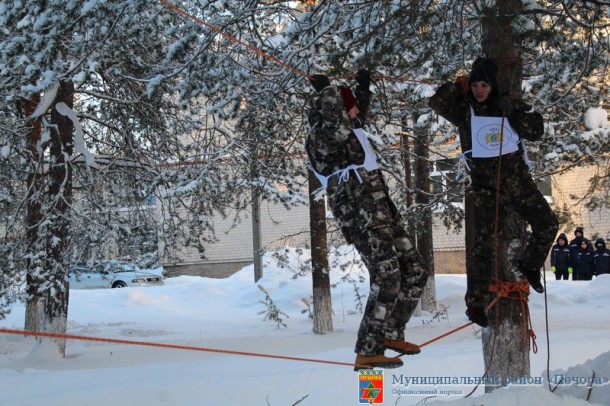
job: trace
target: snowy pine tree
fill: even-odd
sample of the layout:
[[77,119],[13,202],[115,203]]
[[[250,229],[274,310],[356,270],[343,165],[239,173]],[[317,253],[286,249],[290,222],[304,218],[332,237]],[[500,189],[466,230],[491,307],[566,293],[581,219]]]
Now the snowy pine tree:
[[[373,72],[375,94],[370,132],[392,185],[391,192],[410,230],[429,235],[432,231],[418,222],[435,206],[447,225],[459,225],[464,213],[443,196],[462,189],[453,185],[408,208],[407,195],[420,192],[404,179],[402,133],[413,134],[416,128],[430,131],[434,153],[451,155],[458,145],[452,127],[436,121],[426,108],[426,101],[437,84],[466,73],[472,61],[488,46],[480,23],[486,12],[497,10],[484,1],[344,1],[340,2],[194,1],[181,5],[190,13],[234,38],[203,26],[160,3],[131,0],[110,2],[53,0],[0,1],[0,94],[3,98],[0,141],[1,268],[0,277],[0,314],[5,314],[28,273],[38,280],[28,295],[47,295],[67,309],[65,269],[74,262],[150,249],[158,232],[164,257],[176,257],[181,246],[196,245],[204,256],[206,245],[215,240],[213,216],[220,213],[240,221],[249,214],[253,187],[266,199],[291,206],[308,203],[303,152],[305,110],[311,90],[306,77],[242,45],[250,45],[304,73],[328,73],[338,81],[350,82],[349,74],[364,66]],[[549,123],[544,141],[531,146],[537,176],[591,163],[608,156],[608,131],[583,129],[581,117],[590,108],[608,106],[608,24],[607,1],[565,2],[550,0],[521,0],[513,20],[520,37],[524,99],[533,100]],[[74,85],[73,105],[62,113],[56,108],[60,99],[43,100],[57,88]],[[59,142],[53,115],[70,118],[63,143]],[[606,170],[591,187],[606,189],[609,177]],[[156,198],[160,212],[146,208]],[[53,168],[62,170],[51,183]]]

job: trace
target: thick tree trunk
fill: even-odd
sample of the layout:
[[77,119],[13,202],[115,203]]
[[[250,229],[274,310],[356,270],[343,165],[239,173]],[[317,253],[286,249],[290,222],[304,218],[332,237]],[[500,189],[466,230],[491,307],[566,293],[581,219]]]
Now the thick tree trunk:
[[[486,369],[488,377],[498,378],[498,385],[506,386],[512,382],[519,382],[524,377],[530,376],[530,369],[529,348],[530,350],[529,335],[524,337],[523,322],[527,323],[527,315],[522,314],[521,305],[519,300],[500,298],[498,304],[493,307],[488,314],[492,328],[483,329],[483,349]],[[508,225],[499,235],[498,252],[498,264],[497,277],[503,281],[516,282],[517,278],[511,269],[516,263],[515,258],[522,242],[517,238],[513,238],[513,233],[523,229],[523,222],[513,214]],[[490,392],[500,386],[486,384],[486,392]],[[507,244],[512,241],[510,248]],[[521,237],[525,234],[521,232]]]
[[[530,375],[529,339],[522,341],[522,324],[526,316],[522,314],[520,301],[501,299],[489,312],[491,328],[483,330],[483,348],[487,377],[498,378],[501,385],[505,385],[516,379],[520,379]],[[491,9],[485,9],[482,17],[483,49],[487,56],[497,60],[499,67],[498,81],[502,90],[509,93],[514,97],[521,95],[522,65],[520,49],[521,45],[521,35],[513,28],[515,20],[521,12],[521,0],[504,0]],[[511,221],[506,221],[507,226],[503,230],[499,230],[497,252],[497,277],[503,281],[516,281],[515,274],[510,270],[514,265],[512,251],[509,255],[509,245],[514,238],[522,237],[524,230],[522,221],[511,214]],[[490,392],[499,387],[495,385],[486,385],[486,392]]]
[[321,185],[315,176],[312,171],[308,171],[309,189],[310,221],[311,251],[312,261],[313,305],[313,331],[317,334],[325,334],[333,332],[332,311],[329,270],[327,238],[326,215],[326,209],[323,199],[315,200],[314,193]]
[[[29,130],[26,139],[31,171],[27,177],[27,201],[26,230],[28,249],[28,254],[26,262],[26,276],[28,299],[26,305],[25,330],[38,331],[40,327],[40,320],[38,308],[40,300],[34,276],[41,265],[41,261],[44,254],[44,244],[39,229],[43,217],[41,211],[42,207],[43,191],[42,179],[44,168],[40,158],[39,145],[41,138],[41,121],[37,119],[31,119],[28,123]],[[37,95],[26,102],[25,111],[26,118],[34,113],[41,97]]]
[[[412,207],[415,201],[414,195],[413,174],[411,159],[411,151],[409,141],[409,124],[407,118],[403,117],[401,120],[402,131],[401,144],[401,151],[405,177],[405,185],[407,190],[406,195],[406,201],[407,207]],[[422,294],[422,300],[418,301],[418,304],[413,314],[416,317],[421,317],[422,313],[422,301],[425,294]],[[413,242],[417,245],[417,241]]]
[[[427,282],[421,298],[421,306],[423,311],[436,311],[436,295],[434,273],[434,264],[432,224],[432,211],[427,207],[430,201],[430,173],[428,132],[426,128],[416,126],[414,130],[415,174],[416,188],[417,192],[415,196],[416,203],[423,209],[422,217],[417,229],[417,233],[416,244],[423,263],[427,268],[429,273]],[[414,117],[414,122],[417,122],[417,117]]]
[[[40,265],[28,273],[28,289],[29,297],[26,310],[26,329],[54,333],[65,334],[67,325],[68,301],[67,257],[66,252],[69,246],[70,213],[72,201],[72,169],[69,160],[73,153],[74,137],[73,132],[74,126],[72,120],[57,111],[57,104],[64,103],[73,109],[74,85],[70,82],[61,82],[51,114],[51,139],[49,145],[49,159],[47,201],[41,202],[45,212],[40,214],[45,218],[47,225],[43,227],[39,223],[36,229],[38,241],[44,241],[44,257],[39,260]],[[65,339],[55,338],[54,342],[60,355],[65,357]],[[42,200],[42,194],[37,196]]]

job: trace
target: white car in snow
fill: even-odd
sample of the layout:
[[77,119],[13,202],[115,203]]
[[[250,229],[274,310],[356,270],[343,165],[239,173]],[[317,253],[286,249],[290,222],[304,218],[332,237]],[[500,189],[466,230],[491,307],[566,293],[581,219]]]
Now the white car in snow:
[[92,264],[91,266],[85,263],[80,263],[70,268],[68,272],[70,283],[70,288],[75,289],[119,288],[130,287],[157,286],[163,285],[163,277],[152,273],[144,272],[125,262],[115,261],[103,261]]

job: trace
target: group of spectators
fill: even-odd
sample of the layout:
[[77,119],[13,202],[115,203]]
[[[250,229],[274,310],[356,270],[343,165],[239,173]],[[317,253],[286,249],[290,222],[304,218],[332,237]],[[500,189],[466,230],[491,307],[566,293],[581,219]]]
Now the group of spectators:
[[577,227],[574,232],[574,237],[569,243],[565,234],[561,233],[551,251],[551,270],[555,275],[557,280],[568,280],[570,275],[572,275],[572,280],[591,280],[593,276],[598,276],[602,274],[610,273],[610,251],[606,246],[606,241],[602,238],[596,238],[594,245],[588,239],[584,237],[584,229],[581,227]]

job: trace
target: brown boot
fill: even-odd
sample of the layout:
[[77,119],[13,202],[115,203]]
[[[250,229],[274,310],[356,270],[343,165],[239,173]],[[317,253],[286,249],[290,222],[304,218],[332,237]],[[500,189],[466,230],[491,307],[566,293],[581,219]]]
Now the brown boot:
[[371,369],[376,367],[383,368],[397,368],[403,365],[403,363],[401,359],[397,357],[387,357],[383,354],[379,355],[365,355],[357,354],[355,364],[354,371],[357,371],[361,369]]
[[401,354],[412,355],[417,354],[421,352],[421,350],[419,346],[415,344],[401,340],[385,339],[384,342],[384,346],[389,349],[391,349]]

